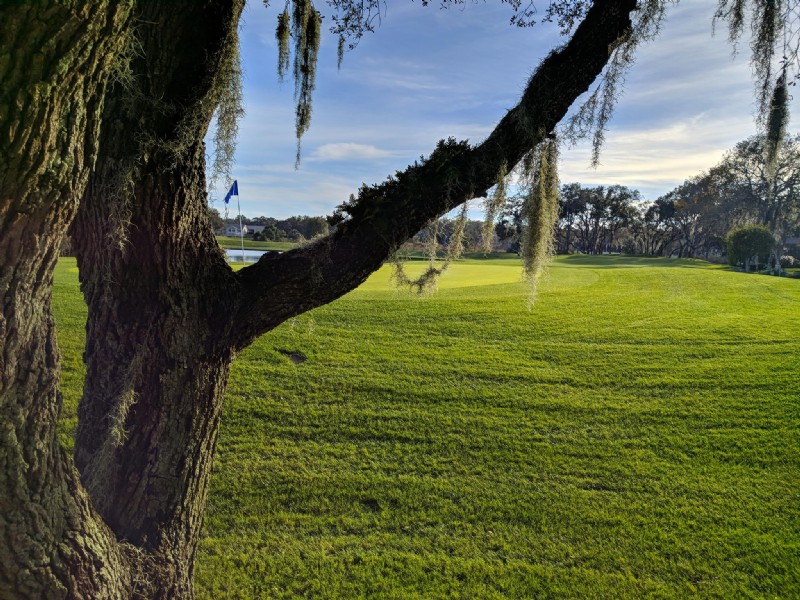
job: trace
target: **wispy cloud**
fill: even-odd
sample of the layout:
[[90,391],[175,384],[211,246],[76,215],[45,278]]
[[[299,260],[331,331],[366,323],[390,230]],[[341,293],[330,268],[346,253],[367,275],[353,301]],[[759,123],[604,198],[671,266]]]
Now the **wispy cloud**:
[[[501,3],[466,3],[464,10],[423,9],[418,3],[392,4],[376,33],[365,37],[355,51],[348,53],[341,71],[336,71],[336,39],[323,35],[311,129],[303,139],[303,158],[298,172],[294,170],[295,151],[292,82],[277,86],[275,73],[274,22],[277,5],[266,11],[260,3],[249,3],[242,32],[247,116],[242,125],[234,176],[239,178],[243,209],[247,215],[269,214],[278,218],[300,213],[328,213],[363,183],[376,182],[433,150],[437,140],[451,136],[477,143],[518,100],[528,74],[557,42],[552,30],[538,26],[522,30],[508,26],[509,8]],[[562,152],[561,180],[595,184],[623,183],[640,189],[646,198],[655,199],[686,179],[716,164],[727,149],[754,132],[751,73],[745,55],[733,61],[724,33],[711,38],[711,20],[717,0],[696,0],[669,7],[669,17],[658,40],[641,48],[609,127],[598,170],[588,168],[590,152],[586,144]],[[800,112],[800,94],[792,109]]]
[[361,70],[357,72],[350,70],[343,73],[343,78],[347,80],[378,89],[384,92],[388,90],[396,92],[400,91],[416,93],[420,92],[440,94],[451,93],[453,88],[438,77],[436,71],[428,65],[406,61],[391,61],[384,58],[367,57],[358,65]]
[[744,136],[741,131],[741,116],[721,120],[713,119],[708,115],[700,115],[693,118],[680,121],[662,127],[611,128],[600,158],[601,163],[596,170],[589,167],[589,149],[587,145],[562,152],[561,175],[563,181],[579,181],[584,183],[629,185],[642,191],[647,199],[652,200],[678,185],[688,178],[708,169],[720,161],[725,150],[731,147]]
[[373,160],[393,156],[392,152],[378,148],[374,145],[344,142],[342,143],[330,143],[317,147],[307,159],[311,161],[332,161],[355,160]]

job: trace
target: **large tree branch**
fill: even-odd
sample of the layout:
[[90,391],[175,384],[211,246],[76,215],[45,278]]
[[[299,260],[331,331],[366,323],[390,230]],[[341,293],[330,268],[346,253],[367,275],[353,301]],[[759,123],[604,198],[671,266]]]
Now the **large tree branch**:
[[362,190],[356,203],[349,210],[351,217],[332,234],[312,245],[277,256],[267,254],[258,263],[239,272],[238,277],[242,284],[242,299],[235,322],[241,327],[232,335],[235,347],[242,348],[258,336],[291,317],[334,300],[360,285],[398,247],[431,220],[472,198],[481,196],[493,185],[502,164],[515,165],[558,124],[574,101],[587,90],[606,65],[613,49],[631,30],[631,14],[636,8],[636,0],[600,0],[595,3],[567,45],[553,52],[544,60],[531,78],[518,105],[507,113],[487,139],[477,146],[451,140],[440,143],[428,160],[414,165],[383,184]]
[[506,114],[487,139],[475,147],[452,140],[440,143],[428,160],[412,166],[384,184],[362,190],[357,201],[349,211],[351,217],[332,234],[312,245],[277,256],[267,255],[254,265],[239,272],[242,294],[237,316],[232,320],[239,329],[230,333],[235,347],[244,347],[256,337],[291,317],[336,299],[359,285],[398,247],[431,220],[472,198],[481,196],[493,185],[502,164],[515,165],[556,126],[573,103],[601,73],[613,49],[631,30],[631,14],[636,8],[636,0],[597,0],[568,44],[549,55],[532,76],[518,105]]

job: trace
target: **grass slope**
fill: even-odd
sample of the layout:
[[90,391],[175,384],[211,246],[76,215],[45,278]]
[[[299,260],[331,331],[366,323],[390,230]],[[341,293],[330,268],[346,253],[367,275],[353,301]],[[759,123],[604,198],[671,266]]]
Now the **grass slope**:
[[[800,369],[800,284],[793,280],[739,274],[699,262],[615,257],[571,257],[556,260],[532,311],[527,311],[517,260],[462,261],[442,280],[438,294],[421,299],[391,290],[386,269],[340,301],[292,321],[263,337],[236,360],[229,384],[206,526],[196,570],[200,598],[481,598],[800,597],[800,395],[797,388]],[[56,308],[64,360],[68,437],[81,374],[78,293],[69,261],[61,261],[56,284]],[[294,365],[285,352],[303,353],[309,360]]]

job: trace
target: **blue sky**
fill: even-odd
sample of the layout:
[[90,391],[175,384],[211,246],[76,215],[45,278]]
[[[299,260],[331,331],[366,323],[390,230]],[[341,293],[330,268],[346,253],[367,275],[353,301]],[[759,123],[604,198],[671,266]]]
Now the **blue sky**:
[[[340,71],[336,67],[336,41],[324,27],[311,127],[304,137],[301,167],[295,171],[293,82],[279,83],[276,74],[277,52],[274,34],[279,2],[269,9],[253,0],[247,5],[241,28],[246,116],[241,123],[233,177],[238,179],[242,212],[249,217],[264,215],[280,218],[301,214],[327,215],[363,183],[377,183],[431,151],[439,139],[451,136],[479,143],[516,101],[535,66],[559,41],[556,29],[544,23],[524,30],[509,26],[510,8],[495,1],[467,3],[461,8],[443,10],[408,0],[389,1],[378,30],[366,36],[355,50],[347,53]],[[608,130],[599,168],[591,170],[589,145],[562,149],[560,172],[562,182],[577,181],[587,185],[622,184],[637,188],[650,201],[719,161],[723,153],[738,141],[755,133],[753,92],[746,45],[735,59],[722,29],[712,38],[710,26],[716,0],[685,0],[670,10],[660,37],[640,50]],[[222,212],[222,184],[211,204]],[[794,99],[791,107],[797,115],[799,101]]]

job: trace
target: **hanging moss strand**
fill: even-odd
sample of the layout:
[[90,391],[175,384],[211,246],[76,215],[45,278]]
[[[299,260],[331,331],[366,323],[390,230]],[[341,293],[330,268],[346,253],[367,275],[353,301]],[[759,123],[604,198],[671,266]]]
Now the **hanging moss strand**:
[[433,264],[437,261],[439,222],[439,220],[434,221],[428,247],[428,253],[429,263]]
[[293,76],[295,83],[295,94],[297,97],[298,83],[302,78],[304,49],[307,42],[305,38],[306,34],[308,15],[311,9],[310,4],[307,0],[293,0],[292,9],[292,35],[294,38],[294,53]]
[[238,125],[245,112],[243,108],[243,90],[241,61],[238,38],[233,30],[230,54],[226,56],[226,60],[221,65],[215,87],[219,101],[215,114],[216,126],[214,132],[214,153],[208,179],[209,190],[213,189],[218,181],[223,181],[226,185],[230,183],[232,166],[234,161],[238,134]]
[[290,66],[290,41],[291,33],[290,16],[287,7],[278,17],[278,24],[276,30],[276,38],[278,45],[278,76],[281,82],[283,82]]
[[345,49],[345,45],[346,41],[344,36],[340,35],[338,39],[337,50],[337,69],[341,69],[341,66],[343,61]]
[[787,128],[789,112],[788,102],[789,98],[786,69],[784,67],[776,83],[771,97],[767,119],[764,159],[765,163],[765,176],[771,184],[775,178],[780,148]]
[[468,218],[468,203],[464,203],[461,208],[459,215],[454,224],[453,233],[449,242],[442,271],[443,271],[454,261],[459,259],[463,252],[463,247],[464,235]]
[[398,287],[410,288],[420,295],[424,295],[436,291],[438,280],[447,270],[452,263],[460,258],[463,252],[463,244],[468,218],[469,203],[465,202],[462,206],[458,217],[454,223],[453,232],[447,246],[444,260],[439,266],[437,253],[438,247],[438,234],[439,222],[437,221],[433,224],[432,233],[429,249],[429,264],[425,271],[416,279],[411,279],[405,270],[403,261],[396,253],[393,258],[393,270],[392,279]]
[[530,164],[530,170],[528,174],[529,190],[522,207],[523,217],[527,224],[523,232],[521,248],[525,278],[529,285],[529,304],[534,304],[539,284],[553,253],[555,228],[558,215],[558,177],[557,172],[558,148],[556,139],[548,139],[538,148],[533,151],[533,159]]
[[292,28],[295,41],[294,77],[295,83],[297,152],[295,168],[299,166],[301,150],[301,139],[310,126],[312,110],[312,100],[315,83],[317,61],[320,41],[322,16],[315,8],[310,0],[295,0],[294,4]]
[[507,165],[504,161],[498,172],[496,186],[491,196],[486,199],[484,220],[482,228],[482,239],[484,252],[490,252],[492,248],[492,242],[494,234],[494,222],[501,207],[505,205],[507,198],[507,188],[506,184],[507,172]]

